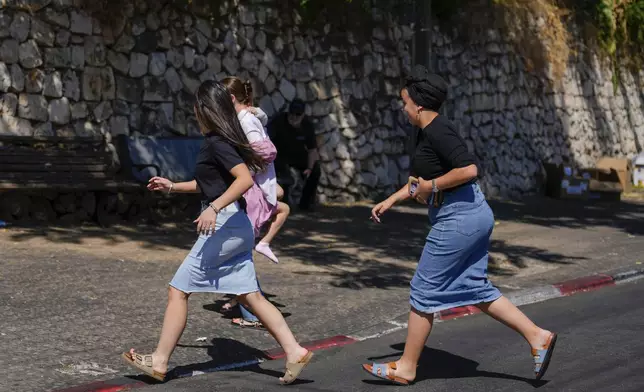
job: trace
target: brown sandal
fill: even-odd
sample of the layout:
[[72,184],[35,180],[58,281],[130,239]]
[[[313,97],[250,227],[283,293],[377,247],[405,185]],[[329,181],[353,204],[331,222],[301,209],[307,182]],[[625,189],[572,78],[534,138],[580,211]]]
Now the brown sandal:
[[286,368],[284,376],[280,380],[281,385],[287,385],[293,383],[301,373],[305,367],[309,364],[314,354],[310,350],[305,356],[296,363],[286,363]]
[[538,381],[544,376],[548,368],[558,337],[556,333],[551,333],[547,341],[545,346],[541,349],[532,349],[532,355],[534,359],[535,367],[534,366],[535,376]]
[[127,352],[122,354],[123,360],[128,364],[142,371],[147,375],[161,382],[165,381],[166,374],[158,372],[153,370],[152,365],[152,355],[142,355],[135,352]]
[[369,374],[378,378],[386,380],[394,384],[402,386],[407,386],[414,382],[397,376],[389,374],[389,370],[396,370],[397,368],[396,362],[391,362],[389,363],[381,363],[363,364],[362,367]]
[[230,321],[235,325],[241,328],[265,329],[264,325],[259,321],[252,322],[244,319],[242,318],[234,318]]

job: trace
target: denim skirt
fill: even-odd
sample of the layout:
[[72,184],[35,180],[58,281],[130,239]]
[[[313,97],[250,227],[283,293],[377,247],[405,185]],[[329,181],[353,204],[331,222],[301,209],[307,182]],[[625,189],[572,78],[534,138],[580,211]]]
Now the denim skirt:
[[490,237],[494,226],[493,214],[478,184],[474,183],[462,186],[444,194],[444,203],[438,207],[434,207],[429,203],[429,216],[431,227],[416,271],[411,283],[410,303],[413,308],[423,313],[431,313],[451,308],[494,301],[501,296],[499,290],[492,285],[487,276]]
[[[220,211],[217,217],[214,233],[206,235],[200,234],[190,252],[186,257],[170,282],[171,286],[185,293],[202,292],[222,293],[239,295],[259,291],[252,255],[255,239],[252,225],[245,212],[240,207],[236,201]],[[207,208],[206,204],[202,209]]]

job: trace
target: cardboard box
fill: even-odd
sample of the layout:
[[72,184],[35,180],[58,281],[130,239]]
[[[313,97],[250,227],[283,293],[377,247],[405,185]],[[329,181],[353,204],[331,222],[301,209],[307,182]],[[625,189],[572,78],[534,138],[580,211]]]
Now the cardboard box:
[[583,173],[582,176],[589,175],[590,177],[588,199],[592,200],[609,201],[620,201],[623,189],[618,172],[614,169],[604,169],[595,168],[591,169],[583,169]]
[[629,159],[624,159],[605,157],[601,157],[597,162],[596,167],[599,169],[614,169],[617,173],[624,192],[631,192],[633,187],[632,180],[633,170],[632,163]]
[[594,191],[617,193],[622,193],[624,189],[618,172],[614,169],[586,168],[579,170],[580,177],[590,180],[589,186],[589,190]]
[[587,199],[590,182],[590,178],[584,178],[578,175],[576,170],[571,165],[560,165],[549,163],[544,163],[544,167],[546,171],[546,195],[550,197],[561,199]]
[[597,200],[604,201],[620,201],[623,190],[618,172],[614,169],[609,169],[587,168],[576,169],[569,165],[544,164],[547,175],[546,195],[554,198],[565,199]]

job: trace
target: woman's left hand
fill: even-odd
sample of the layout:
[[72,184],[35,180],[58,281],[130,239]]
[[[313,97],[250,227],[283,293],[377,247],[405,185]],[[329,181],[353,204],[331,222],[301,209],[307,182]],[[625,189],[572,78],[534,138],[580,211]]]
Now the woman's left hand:
[[197,232],[206,235],[210,234],[214,234],[217,214],[210,206],[201,213],[201,215],[193,222],[197,224]]
[[427,204],[432,191],[432,184],[430,180],[425,180],[419,177],[419,183],[416,190],[412,195],[413,199],[422,204]]

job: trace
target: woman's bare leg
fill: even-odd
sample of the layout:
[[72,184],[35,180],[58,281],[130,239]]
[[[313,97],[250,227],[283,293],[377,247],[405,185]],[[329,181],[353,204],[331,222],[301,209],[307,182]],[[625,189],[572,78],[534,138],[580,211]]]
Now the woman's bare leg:
[[295,363],[301,360],[309,351],[299,345],[279,310],[258,292],[248,293],[237,297],[240,303],[251,308],[253,312],[286,353],[287,362]]
[[409,316],[408,329],[403,355],[396,363],[397,370],[389,369],[389,374],[397,376],[409,381],[413,381],[416,376],[416,371],[420,357],[430,333],[433,325],[434,315],[422,313],[412,308]]
[[492,302],[479,304],[477,308],[521,334],[532,348],[542,349],[546,344],[551,332],[543,329],[534,324],[530,319],[505,297],[503,296]]
[[[168,363],[170,358],[185,328],[187,321],[188,299],[190,294],[181,291],[171,286],[168,292],[168,301],[160,337],[156,350],[152,353],[153,363],[153,370],[163,374],[167,373]],[[129,350],[132,353],[134,349]]]

